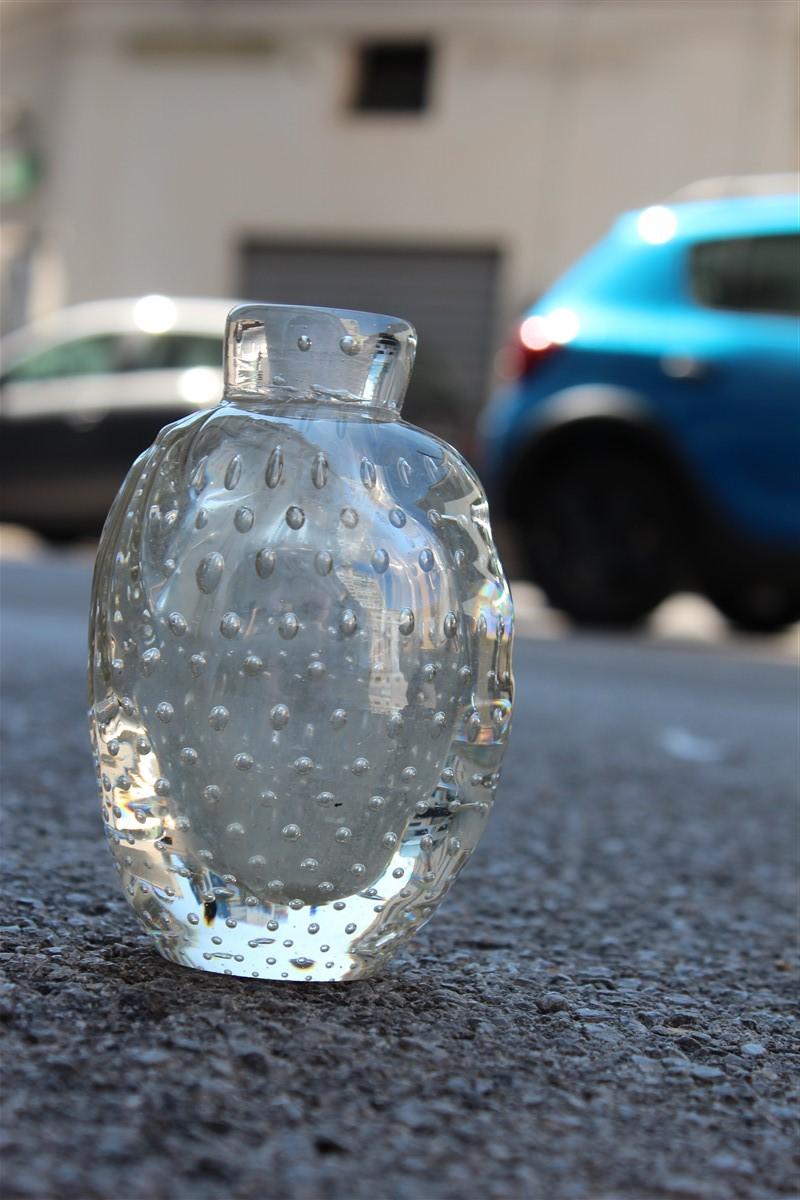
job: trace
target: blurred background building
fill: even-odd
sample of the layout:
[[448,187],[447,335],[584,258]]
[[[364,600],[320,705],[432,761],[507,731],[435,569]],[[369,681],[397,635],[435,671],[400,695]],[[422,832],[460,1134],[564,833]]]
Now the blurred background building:
[[403,415],[457,445],[483,472],[498,523],[513,534],[512,570],[537,583],[554,606],[578,620],[639,621],[675,591],[700,591],[731,620],[759,629],[780,627],[800,614],[800,494],[796,482],[796,396],[800,383],[800,211],[796,175],[800,137],[797,0],[2,0],[2,151],[1,155],[3,372],[0,378],[0,519],[58,538],[96,534],[127,466],[164,423],[219,399],[224,314],[235,299],[383,311],[412,320],[421,344]]
[[617,212],[659,200],[694,178],[787,169],[794,162],[798,137],[796,54],[798,7],[790,0],[375,0],[3,0],[3,330],[72,302],[152,292],[314,303],[397,312],[414,320],[422,337],[416,388],[437,411],[427,423],[462,436],[485,396],[492,356],[506,323],[606,229]]

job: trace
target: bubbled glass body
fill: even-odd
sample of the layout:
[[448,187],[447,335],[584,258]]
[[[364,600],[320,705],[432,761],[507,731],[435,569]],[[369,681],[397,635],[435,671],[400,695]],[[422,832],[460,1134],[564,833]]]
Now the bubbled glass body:
[[478,842],[491,808],[510,726],[512,605],[490,533],[486,501],[476,476],[451,447],[400,419],[398,410],[416,344],[410,326],[369,315],[260,306],[232,312],[228,329],[228,388],[222,405],[169,426],[132,468],[106,523],[95,569],[90,652],[91,719],[105,829],[130,905],[164,957],[192,967],[259,978],[314,981],[362,978],[374,972],[429,919]]

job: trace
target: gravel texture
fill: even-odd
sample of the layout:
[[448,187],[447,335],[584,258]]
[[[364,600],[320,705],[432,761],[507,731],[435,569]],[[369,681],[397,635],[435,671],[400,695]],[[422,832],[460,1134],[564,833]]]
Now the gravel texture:
[[797,786],[796,678],[792,667],[709,650],[669,649],[605,639],[518,643],[515,731],[496,811],[482,845],[438,916],[385,976],[359,985],[282,985],[205,975],[169,965],[152,951],[121,897],[101,833],[85,731],[83,635],[87,570],[57,565],[5,568],[4,851],[0,1017],[4,1043],[2,1194],[6,1200],[228,1200],[585,1200],[783,1197],[797,1193],[795,1102],[797,1086],[794,799]]

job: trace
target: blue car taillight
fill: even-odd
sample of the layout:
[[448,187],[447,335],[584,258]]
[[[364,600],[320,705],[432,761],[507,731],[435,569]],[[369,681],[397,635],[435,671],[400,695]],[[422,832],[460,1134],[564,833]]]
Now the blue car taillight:
[[495,365],[499,378],[505,381],[513,381],[530,375],[542,364],[576,337],[580,327],[579,317],[572,309],[558,308],[544,315],[534,314],[527,316],[515,330],[512,339],[496,356]]

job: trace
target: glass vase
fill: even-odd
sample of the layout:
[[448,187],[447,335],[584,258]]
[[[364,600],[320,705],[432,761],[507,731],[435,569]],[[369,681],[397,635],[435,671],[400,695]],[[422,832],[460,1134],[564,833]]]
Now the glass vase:
[[306,981],[354,980],[373,974],[427,922],[475,848],[491,809],[509,732],[512,704],[512,602],[491,535],[485,496],[473,471],[451,447],[399,418],[416,346],[415,330],[403,320],[363,312],[248,304],[230,312],[225,333],[225,392],[221,405],[169,425],[132,467],[106,522],[95,567],[90,634],[90,717],[107,838],[132,909],[162,955],[188,967],[255,978]]

